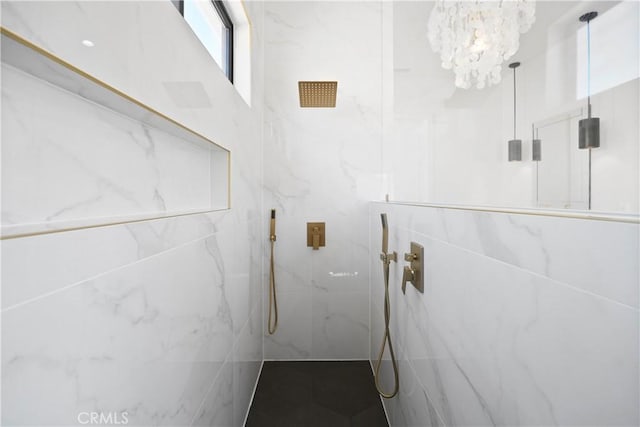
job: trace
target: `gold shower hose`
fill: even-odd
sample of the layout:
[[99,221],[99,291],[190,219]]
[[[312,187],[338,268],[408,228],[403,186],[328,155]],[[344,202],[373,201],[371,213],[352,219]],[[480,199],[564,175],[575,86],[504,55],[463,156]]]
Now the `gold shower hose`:
[[269,303],[268,326],[268,331],[270,335],[274,334],[277,328],[278,322],[278,314],[276,294],[275,274],[274,267],[274,248],[276,239],[275,230],[275,209],[271,209],[270,236],[271,249],[270,256],[270,266],[269,289]]
[[[389,277],[390,262],[396,259],[395,253],[392,255],[387,253],[387,246],[388,234],[386,220],[386,214],[382,214],[383,230],[383,253],[381,256],[383,263],[383,268],[385,295],[384,302],[384,312],[385,324],[383,340],[378,356],[375,368],[374,376],[376,389],[381,396],[388,399],[396,396],[399,390],[399,375],[397,362],[391,340],[389,327],[390,319]],[[387,342],[388,342],[394,376],[394,387],[392,393],[385,393],[379,383],[380,379],[380,369],[384,352]]]

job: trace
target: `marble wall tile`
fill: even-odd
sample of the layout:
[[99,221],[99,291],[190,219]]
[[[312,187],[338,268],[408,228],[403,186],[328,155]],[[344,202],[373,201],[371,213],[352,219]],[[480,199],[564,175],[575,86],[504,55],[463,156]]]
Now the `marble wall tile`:
[[119,114],[4,64],[2,71],[3,143],[3,201],[2,224],[6,226],[88,220],[103,222],[110,217],[146,214],[160,215],[183,211],[211,209],[213,202],[210,163],[210,144],[204,141],[198,144],[180,139],[165,132]]
[[397,416],[393,425],[412,427],[437,427],[446,425],[440,419],[430,400],[426,389],[422,386],[412,368],[411,363],[402,358],[399,360],[399,374],[402,379],[398,398],[401,416]]
[[[267,337],[265,343],[266,359],[295,354],[305,358],[366,358],[367,353],[368,331],[358,326],[354,329],[352,319],[342,316],[332,316],[331,325],[322,325],[323,311],[329,305],[341,304],[340,313],[357,313],[357,324],[365,317],[368,295],[368,225],[367,201],[379,197],[381,122],[381,50],[376,42],[380,36],[381,8],[377,2],[268,2],[265,7],[265,70],[264,165],[265,206],[278,209],[278,237],[276,253],[276,272],[282,292],[295,292],[309,300],[305,307],[314,308],[313,322],[307,321],[308,312],[291,331],[295,336],[288,337],[285,327],[274,337]],[[339,80],[336,109],[300,109],[296,83],[300,80]],[[306,247],[306,221],[326,223],[326,247],[316,252]],[[339,347],[339,330],[363,334],[353,338],[359,353],[351,346]],[[303,352],[277,349],[276,343],[299,342],[305,335],[306,345]],[[338,295],[364,293],[364,298],[344,297],[342,303]],[[346,16],[358,16],[358,26],[354,25]],[[333,336],[321,338],[327,328]],[[355,305],[345,306],[347,299]],[[280,303],[281,310],[289,310]]]
[[[400,268],[392,272],[392,285],[396,298],[392,298],[392,333],[406,360],[430,399],[432,406],[446,425],[634,425],[638,423],[638,334],[639,314],[637,308],[589,292],[483,252],[468,241],[442,237],[448,220],[446,210],[423,207],[394,206],[374,203],[371,210],[372,222],[380,211],[388,211],[393,232],[401,239],[414,240],[424,245],[426,261],[425,294],[419,294],[409,285],[404,297],[399,291],[401,277]],[[633,246],[624,230],[627,224],[607,224],[612,233],[605,233],[591,245],[607,244],[614,246],[626,272],[633,268],[634,261],[622,253],[624,248]],[[599,223],[565,218],[545,218],[545,227],[576,229],[600,237]],[[536,247],[536,233],[505,233],[500,236],[506,247]],[[404,409],[404,422],[410,423],[416,404],[401,395],[397,404]],[[581,237],[571,240],[556,240],[555,244],[583,252]],[[467,214],[467,224],[458,217],[456,231],[475,228],[474,215]],[[547,262],[557,265],[568,260],[559,252],[553,252]],[[381,327],[373,315],[381,306],[373,300],[372,305],[372,332]],[[610,268],[606,257],[589,268],[594,271]],[[526,221],[529,217],[512,215],[511,222]],[[486,213],[488,221],[501,221]],[[372,335],[372,347],[377,339]]]
[[233,363],[234,367],[233,381],[234,409],[234,415],[233,426],[243,426],[259,376],[263,359],[262,346],[263,336],[261,304],[259,302],[254,308],[244,327],[241,332],[234,349]]
[[[78,410],[129,411],[129,425],[242,425],[262,357],[262,277],[263,259],[262,228],[267,222],[262,207],[262,68],[263,6],[260,1],[246,4],[252,26],[252,107],[248,106],[210,58],[170,2],[2,2],[3,26],[231,150],[232,210],[2,241],[3,425],[73,425]],[[169,96],[162,83],[169,81],[201,81],[212,108],[180,108]],[[130,145],[111,145],[105,159],[124,159],[120,167],[127,168],[127,155],[142,158],[149,152],[143,131],[134,129],[141,141],[129,155]],[[196,170],[180,150],[162,152],[161,167],[184,176]],[[173,174],[163,173],[157,180],[159,186],[174,191],[178,181]],[[150,180],[135,182],[136,176],[124,176],[123,184],[137,188]],[[192,196],[195,186],[185,186],[176,197]],[[78,42],[88,37],[97,44],[89,51]],[[153,167],[144,176],[156,178]],[[60,108],[60,114],[69,114],[69,108]],[[111,165],[98,163],[96,170]],[[119,126],[108,132],[123,131]]]
[[[79,411],[127,410],[132,423],[177,424],[186,422],[196,409],[206,388],[225,359],[233,341],[232,320],[224,276],[214,236],[159,255],[48,297],[3,313],[3,421],[12,424],[72,424]],[[54,393],[42,383],[47,383],[59,390]],[[31,404],[38,401],[38,411],[33,411]]]
[[[144,401],[128,412],[131,423],[183,423],[190,415],[194,401],[201,399],[211,379],[232,347],[235,329],[240,348],[259,350],[258,360],[262,360],[262,329],[258,324],[262,311],[254,309],[251,321],[246,321],[249,315],[243,306],[252,303],[260,309],[261,290],[255,283],[251,288],[247,277],[259,278],[260,252],[248,264],[253,266],[245,273],[247,262],[234,262],[246,258],[249,225],[241,225],[243,232],[221,232],[164,251],[161,246],[173,244],[172,239],[184,238],[179,229],[195,235],[203,227],[193,218],[192,223],[168,228],[166,241],[153,233],[154,223],[144,223],[90,230],[80,249],[94,249],[99,236],[103,236],[115,252],[118,248],[117,235],[132,237],[130,227],[140,227],[140,234],[151,243],[130,256],[144,256],[142,261],[123,266],[72,287],[11,308],[3,314],[4,361],[14,360],[3,371],[5,419],[22,425],[31,423],[33,411],[20,412],[21,402],[37,399],[44,423],[63,416],[68,424],[69,413],[93,406],[85,402],[91,400],[120,408],[136,398]],[[61,252],[50,248],[61,247],[67,250],[65,256],[73,255],[74,233],[60,233],[27,239],[16,239],[3,242],[21,244],[4,248],[3,256],[13,255],[12,248],[22,247],[24,252],[55,256]],[[236,368],[245,373],[241,376],[244,386],[237,389],[235,398],[247,405],[257,378],[250,375],[256,368],[257,361],[246,361],[246,352],[238,350]],[[212,280],[221,282],[226,290],[223,306],[208,307],[207,289],[212,287]],[[91,341],[100,343],[101,335],[93,336],[93,329],[105,331],[104,340],[95,351],[96,355],[77,353],[82,340],[91,335]],[[152,303],[164,305],[170,310],[172,301],[183,305],[184,312],[162,316]],[[49,276],[61,282],[65,279],[64,273],[73,263],[62,257],[61,274],[51,265]],[[17,348],[28,342],[37,347],[42,338],[47,339],[46,348],[53,347],[54,356],[35,348],[28,350]],[[227,316],[225,332],[206,322],[209,316]],[[248,410],[247,406],[234,406],[237,421]],[[146,407],[157,404],[169,409],[158,412]],[[122,316],[122,320],[104,318],[104,312]],[[42,378],[46,378],[58,391],[42,386]],[[172,392],[159,397],[156,390],[170,388]],[[116,396],[112,393],[124,387],[130,392]],[[181,405],[177,413],[168,413],[174,403]],[[90,252],[75,254],[79,259],[90,258]],[[40,237],[51,242],[51,246],[37,244]],[[188,285],[191,281],[200,283],[200,290]],[[75,401],[73,395],[94,395]],[[170,381],[172,385],[162,386],[157,381]],[[210,228],[216,228],[214,222],[204,221]],[[165,351],[173,360],[163,360]],[[198,315],[197,305],[203,306],[203,312]],[[181,343],[181,335],[192,339]],[[194,327],[201,330],[201,334],[194,334]],[[162,252],[150,256],[152,249]],[[4,282],[5,288],[15,284]],[[251,329],[251,341],[246,337]],[[90,268],[100,269],[99,263]],[[139,243],[132,238],[132,246]],[[25,325],[33,325],[31,332]],[[244,234],[243,241],[236,240]]]
[[233,363],[227,362],[223,366],[214,382],[212,384],[195,417],[190,425],[194,426],[211,427],[234,427],[241,424],[234,424],[234,395],[233,390],[234,376]]
[[256,296],[251,291],[250,272],[252,267],[248,257],[242,256],[242,254],[249,254],[249,249],[250,243],[248,237],[248,226],[246,223],[235,227],[233,233],[225,234],[218,241],[220,246],[219,250],[222,256],[225,267],[225,277],[230,289],[233,289],[229,300],[231,313],[234,323],[234,331],[237,337],[249,317],[250,311],[257,301],[254,300]]
[[[264,339],[264,360],[275,360],[282,359],[286,360],[307,359],[312,356],[312,311],[313,303],[310,290],[305,292],[281,292],[277,294],[278,310],[278,326],[276,331],[272,336],[265,332]],[[264,317],[265,331],[268,318],[268,295],[265,299]]]
[[[640,258],[640,225],[609,221],[562,219],[562,227],[558,227],[558,219],[545,216],[484,212],[439,208],[419,209],[414,206],[397,205],[392,208],[396,214],[396,220],[401,221],[400,227],[433,237],[521,268],[633,307],[639,308],[637,285],[639,274],[638,263],[632,261]],[[389,205],[379,204],[387,209]]]
[[368,293],[364,292],[354,293],[340,293],[318,292],[314,290],[312,306],[312,353],[314,358],[335,359],[360,359],[368,353],[369,339],[368,333],[369,329],[369,318]]
[[[208,215],[194,215],[133,223],[123,226],[100,227],[52,234],[48,234],[2,241],[2,272],[3,290],[2,307],[6,308],[55,291],[59,289],[82,281],[214,233],[227,212],[216,212]],[[34,270],[33,265],[40,266]]]

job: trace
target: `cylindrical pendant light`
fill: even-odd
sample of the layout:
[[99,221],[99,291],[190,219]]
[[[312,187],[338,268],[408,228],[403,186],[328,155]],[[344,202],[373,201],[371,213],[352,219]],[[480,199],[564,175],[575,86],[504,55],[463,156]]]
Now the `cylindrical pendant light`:
[[522,142],[520,139],[516,139],[516,68],[520,66],[520,62],[515,62],[510,64],[509,63],[509,68],[513,69],[513,112],[513,139],[508,141],[508,161],[522,161]]
[[590,21],[596,17],[597,17],[598,13],[594,11],[580,16],[579,21],[587,23],[587,89],[588,111],[588,118],[579,121],[579,149],[585,149],[598,148],[600,145],[600,119],[592,116],[590,97],[591,90],[590,83],[590,54]]
[[590,99],[591,89],[590,84],[591,80],[590,69],[590,60],[591,56],[590,47],[590,21],[596,17],[599,13],[592,11],[580,16],[579,21],[587,23],[587,90],[588,112],[588,117],[579,121],[579,149],[588,149],[588,209],[591,210],[592,204],[592,172],[591,168],[592,160],[591,158],[592,154],[591,149],[600,147],[600,119],[592,116],[592,112]]
[[541,140],[539,139],[533,139],[532,142],[532,161],[534,161],[538,162],[542,160],[542,153]]

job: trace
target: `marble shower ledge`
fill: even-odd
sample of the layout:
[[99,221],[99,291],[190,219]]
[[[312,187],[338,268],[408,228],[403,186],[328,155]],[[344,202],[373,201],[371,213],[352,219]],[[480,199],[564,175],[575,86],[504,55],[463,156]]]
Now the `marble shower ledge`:
[[95,212],[87,216],[81,215],[53,220],[23,219],[12,222],[3,221],[0,238],[4,239],[9,238],[141,221],[217,211],[229,208],[230,194],[230,151],[216,143],[90,75],[6,29],[2,26],[2,63],[69,93],[121,117],[131,120],[141,126],[156,130],[184,143],[208,152],[209,159],[209,196],[205,199],[199,199],[197,203],[187,203],[182,209],[178,204],[158,209],[152,206],[141,206],[137,209]]
[[494,206],[485,206],[431,203],[417,202],[391,201],[374,201],[374,203],[436,208],[470,211],[491,212],[498,213],[528,215],[567,218],[576,219],[605,221],[640,224],[640,215],[636,214],[610,213],[604,212],[593,212],[573,210],[559,210],[547,209],[525,208],[513,208]]

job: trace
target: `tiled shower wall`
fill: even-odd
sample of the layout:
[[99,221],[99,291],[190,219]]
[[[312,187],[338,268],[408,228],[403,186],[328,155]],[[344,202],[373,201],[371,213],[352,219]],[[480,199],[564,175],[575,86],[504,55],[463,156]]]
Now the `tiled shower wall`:
[[[370,212],[371,242],[372,338],[371,359],[375,360],[383,332],[383,299],[382,268],[379,259],[380,213],[387,212],[390,226],[390,249],[402,255],[409,250],[410,240],[423,244],[425,253],[425,294],[420,294],[409,283],[405,296],[400,290],[403,260],[391,266],[392,337],[400,362],[401,394],[385,403],[392,426],[579,425],[630,426],[639,424],[639,225],[628,223],[378,203],[372,203]],[[385,388],[393,386],[389,360],[382,365]]]
[[[368,200],[379,199],[381,130],[380,116],[381,96],[381,59],[380,38],[381,4],[376,2],[306,2],[266,2],[265,7],[265,73],[265,146],[264,155],[265,208],[277,209],[276,278],[280,316],[277,333],[265,337],[265,359],[366,359],[369,345],[368,272]],[[302,80],[338,80],[336,108],[299,108],[298,83]],[[326,222],[326,246],[315,251],[306,246],[306,222]]]
[[[246,104],[206,52],[172,4],[167,2],[2,2],[3,26],[155,109],[228,148],[232,153],[232,210],[11,239],[2,241],[2,425],[76,425],[94,412],[123,423],[126,412],[127,425],[242,425],[262,361],[262,241],[258,238],[266,221],[261,205],[262,3],[245,4],[252,23],[253,109]],[[83,134],[79,148],[101,143],[92,150],[96,162],[123,161],[117,150],[131,154],[144,148],[150,171],[163,166],[153,137],[142,148],[133,141],[106,141]],[[163,82],[199,82],[211,105],[192,109],[178,106],[164,89]],[[154,187],[153,174],[133,174],[125,185]],[[57,154],[74,166],[77,153],[70,149]],[[92,51],[79,43],[85,38],[96,42]],[[93,182],[97,171],[87,166],[87,182]],[[11,166],[2,172],[22,170],[13,157]],[[33,117],[27,114],[13,118],[28,124]],[[38,98],[39,103],[53,102],[43,91]],[[71,107],[67,107],[66,115],[81,117]],[[41,162],[47,151],[32,153]],[[71,128],[70,138],[80,134]],[[110,156],[99,157],[105,149]]]

